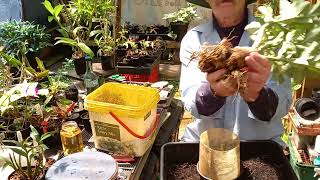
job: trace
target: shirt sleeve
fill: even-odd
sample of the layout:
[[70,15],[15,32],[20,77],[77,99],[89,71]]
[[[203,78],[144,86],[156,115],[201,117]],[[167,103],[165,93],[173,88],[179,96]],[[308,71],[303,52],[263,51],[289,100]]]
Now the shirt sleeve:
[[271,74],[264,88],[260,93],[256,101],[252,103],[248,103],[248,117],[254,120],[258,120],[258,121],[266,123],[270,123],[273,121],[278,121],[282,119],[288,112],[292,102],[291,83],[289,76],[284,76],[284,81],[279,84],[276,80],[272,79],[273,75]]
[[265,87],[260,91],[260,93],[257,99],[253,102],[248,102],[249,109],[250,109],[254,116],[263,121],[270,121],[276,112],[278,104],[278,96],[271,88]]
[[219,110],[225,103],[226,101],[226,97],[216,96],[211,89],[209,83],[205,83],[199,88],[196,94],[196,106],[199,114],[206,116],[209,116],[213,114]]

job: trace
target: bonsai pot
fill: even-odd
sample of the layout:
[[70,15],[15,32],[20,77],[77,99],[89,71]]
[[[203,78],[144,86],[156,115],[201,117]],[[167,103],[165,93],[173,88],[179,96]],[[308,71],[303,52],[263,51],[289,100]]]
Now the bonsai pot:
[[76,87],[68,87],[70,88],[66,90],[65,93],[66,99],[68,99],[74,102],[77,102],[78,100],[78,93],[79,95],[78,90]]
[[113,69],[112,56],[100,56],[100,58],[102,69],[106,71],[111,70]]
[[81,76],[81,75],[85,74],[86,70],[86,64],[84,56],[79,57],[75,56],[72,56],[75,68],[75,70],[77,74],[77,75]]
[[[241,175],[237,179],[241,180],[244,179],[262,179],[256,176],[267,175],[264,177],[271,177],[268,179],[277,179],[273,177],[277,175],[279,180],[297,180],[297,177],[292,169],[288,160],[283,153],[282,148],[276,143],[272,141],[240,141],[240,157],[242,168]],[[166,144],[162,146],[161,151],[160,176],[160,180],[174,179],[180,177],[188,178],[187,175],[189,175],[190,179],[206,179],[197,173],[197,164],[199,160],[199,143],[192,143],[172,142]],[[264,161],[264,166],[260,166],[259,167],[259,163],[252,163],[250,166],[251,161],[257,161],[255,162]],[[273,169],[274,174],[268,174],[268,169]],[[256,167],[252,165],[258,164]]]
[[177,38],[176,41],[181,42],[181,41],[187,32],[188,30],[188,24],[180,22],[175,22],[177,23],[170,23],[171,30],[176,34],[177,34]]

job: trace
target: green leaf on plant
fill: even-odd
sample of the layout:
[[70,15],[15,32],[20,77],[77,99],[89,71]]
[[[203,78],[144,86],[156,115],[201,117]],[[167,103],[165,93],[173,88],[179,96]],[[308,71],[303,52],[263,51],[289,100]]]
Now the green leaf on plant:
[[48,76],[49,74],[49,70],[45,70],[45,71],[37,73],[36,72],[36,77],[39,78],[43,78]]
[[30,124],[31,134],[32,135],[36,138],[37,142],[41,141],[40,140],[40,136],[37,130],[31,125]]
[[46,69],[44,65],[42,60],[41,60],[37,57],[35,58],[38,66],[41,71],[46,71]]
[[81,43],[78,43],[79,48],[86,54],[90,56],[92,59],[94,56],[94,54],[92,50],[85,44],[80,42]]
[[52,22],[54,19],[54,17],[52,16],[48,16],[48,22]]
[[292,89],[292,90],[297,91],[298,90],[303,86],[301,84],[297,84],[293,86]]
[[57,17],[58,17],[62,9],[63,9],[63,5],[59,4],[61,5],[57,5],[54,9],[54,16]]
[[61,33],[62,36],[63,34],[63,37],[68,38],[69,38],[69,36],[67,30],[65,28],[61,28],[61,29],[56,30]]
[[89,36],[92,37],[98,34],[104,33],[103,32],[103,30],[95,30],[91,31]]
[[36,72],[37,74],[36,70],[35,70],[31,67],[25,67],[25,70],[31,74],[31,75],[36,76]]
[[12,147],[9,148],[15,153],[24,157],[28,156],[26,155],[28,154],[20,149]]
[[59,43],[65,44],[71,46],[77,46],[77,41],[73,40],[73,39],[61,37],[58,37],[55,39],[59,40],[53,45],[61,44]]
[[42,135],[41,136],[40,141],[43,141],[48,138],[52,136],[52,134],[53,133],[50,132],[46,133]]
[[50,2],[48,1],[50,0],[45,0],[43,3],[43,4],[48,11],[53,15],[54,15],[54,10]]
[[2,166],[2,169],[5,169],[6,167],[11,166],[12,168],[11,162],[10,161],[6,161]]
[[3,59],[14,67],[18,68],[22,65],[21,61],[20,61],[14,57],[9,55],[2,52],[0,52],[0,57],[4,58]]

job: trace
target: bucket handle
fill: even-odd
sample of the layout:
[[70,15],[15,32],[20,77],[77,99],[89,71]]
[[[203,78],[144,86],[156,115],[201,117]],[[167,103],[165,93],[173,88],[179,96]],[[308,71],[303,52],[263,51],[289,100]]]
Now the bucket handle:
[[144,139],[150,136],[158,126],[158,115],[156,115],[156,120],[153,127],[147,131],[145,135],[141,136],[137,134],[132,130],[125,124],[124,123],[124,122],[117,117],[113,112],[109,112],[112,117],[127,130],[129,133],[135,137],[140,139]]

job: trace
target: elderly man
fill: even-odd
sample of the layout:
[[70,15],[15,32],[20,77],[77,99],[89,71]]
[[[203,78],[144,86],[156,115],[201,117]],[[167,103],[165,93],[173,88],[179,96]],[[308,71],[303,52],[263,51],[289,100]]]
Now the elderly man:
[[190,60],[192,52],[199,51],[202,44],[206,42],[213,44],[217,44],[225,37],[233,37],[232,42],[233,46],[250,46],[251,42],[247,33],[243,30],[247,24],[254,20],[254,16],[246,9],[247,4],[245,0],[188,0],[189,2],[212,9],[212,20],[206,23],[192,29],[186,34],[181,43],[180,57],[182,64],[182,69],[180,83],[183,101],[187,110],[191,113],[196,120],[188,125],[182,138],[182,141],[198,141],[201,133],[210,128],[227,128],[238,134],[241,140],[273,140],[284,146],[280,137],[283,132],[283,127],[280,119],[287,114],[291,101],[291,86],[288,78],[280,85],[272,79],[270,62],[257,52],[252,52],[245,58],[245,62],[248,68],[247,77],[247,87],[242,94],[237,93],[238,89],[228,83],[224,84],[217,80],[223,76],[227,70],[223,69],[207,74],[201,72],[198,67],[198,60]]

